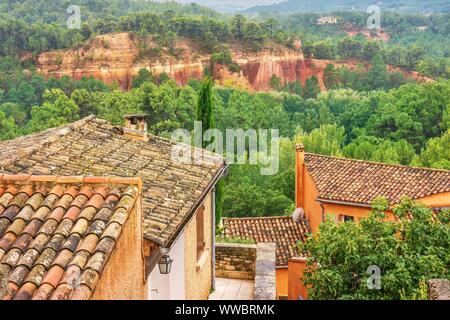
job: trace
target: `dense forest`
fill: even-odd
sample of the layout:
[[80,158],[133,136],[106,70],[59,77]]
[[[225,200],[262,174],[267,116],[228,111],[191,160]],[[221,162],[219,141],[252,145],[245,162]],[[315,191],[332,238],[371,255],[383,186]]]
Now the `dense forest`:
[[450,69],[450,49],[448,45],[450,32],[450,14],[419,15],[390,12],[383,13],[383,29],[391,38],[389,42],[385,42],[369,39],[361,34],[354,37],[347,36],[346,29],[350,27],[362,31],[366,24],[367,14],[360,12],[342,12],[332,13],[338,18],[339,24],[318,26],[315,21],[321,16],[314,13],[293,14],[286,16],[272,14],[253,19],[248,18],[243,15],[224,16],[195,4],[184,5],[168,2],[161,4],[145,1],[111,0],[81,1],[81,29],[68,29],[64,21],[69,16],[66,12],[69,1],[11,1],[2,0],[0,6],[0,56],[22,56],[29,52],[35,55],[48,50],[76,47],[96,35],[122,31],[134,32],[143,43],[149,38],[172,51],[176,38],[181,37],[198,41],[205,52],[223,56],[227,43],[239,42],[249,50],[258,51],[271,41],[291,48],[296,39],[302,39],[304,55],[321,59],[345,60],[352,59],[369,62],[379,53],[387,64],[409,70],[415,70],[431,77],[449,77]]
[[[280,171],[275,176],[260,176],[260,167],[253,165],[233,165],[225,181],[224,216],[255,216],[291,213],[294,206],[294,145],[302,141],[309,152],[390,163],[450,169],[450,136],[449,23],[448,14],[423,16],[391,13],[384,18],[386,31],[392,36],[388,43],[362,36],[350,37],[345,32],[344,25],[349,22],[358,29],[364,26],[364,14],[354,12],[337,14],[341,22],[336,26],[316,26],[317,14],[295,14],[280,18],[276,16],[252,18],[242,15],[226,16],[196,5],[161,4],[145,1],[112,0],[81,1],[83,21],[81,30],[69,30],[65,25],[67,1],[3,1],[0,9],[0,139],[8,139],[71,122],[93,113],[115,124],[121,124],[123,113],[142,112],[149,114],[149,130],[154,134],[169,137],[172,131],[179,128],[192,130],[201,83],[193,79],[184,87],[177,86],[166,74],[154,75],[143,68],[135,78],[130,92],[119,91],[117,85],[108,85],[89,77],[76,82],[67,77],[46,79],[35,71],[34,60],[21,59],[26,52],[35,55],[47,50],[75,47],[95,35],[119,31],[129,31],[142,38],[153,37],[161,47],[169,48],[177,37],[189,38],[201,42],[203,51],[211,53],[213,61],[236,68],[226,44],[239,43],[249,50],[258,51],[270,42],[292,47],[293,40],[301,38],[305,56],[338,61],[355,60],[361,65],[354,70],[329,64],[324,72],[324,81],[327,91],[322,91],[314,75],[305,82],[283,83],[276,76],[271,79],[272,92],[257,93],[230,87],[214,87],[212,99],[216,127],[223,130],[227,128],[257,129],[262,128],[279,128],[281,137]],[[389,70],[388,65],[419,71],[434,79],[427,83],[418,83],[404,79],[401,73]],[[417,32],[417,26],[429,26],[424,32]],[[45,6],[45,14],[39,14]]]

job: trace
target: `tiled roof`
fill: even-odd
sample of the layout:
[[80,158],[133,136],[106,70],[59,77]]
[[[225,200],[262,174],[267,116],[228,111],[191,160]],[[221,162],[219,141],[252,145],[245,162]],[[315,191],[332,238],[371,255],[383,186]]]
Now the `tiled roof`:
[[[99,178],[34,176],[24,175],[0,175],[0,299],[32,299],[43,300],[90,299],[124,225],[138,197],[138,179]],[[135,184],[127,183],[134,180]]]
[[268,243],[277,243],[276,256],[276,266],[287,266],[289,258],[299,255],[296,245],[298,241],[304,242],[308,233],[310,232],[309,225],[306,220],[302,220],[298,223],[293,221],[292,217],[286,216],[278,216],[274,217],[260,217],[238,218],[223,218],[224,233],[225,237],[235,237],[248,239],[252,239],[257,243],[261,242]]
[[220,175],[224,167],[223,158],[205,151],[204,156],[207,161],[202,164],[182,164],[171,160],[173,141],[150,135],[148,142],[133,140],[124,136],[121,129],[93,116],[90,116],[67,126],[53,129],[8,141],[0,142],[0,170],[13,173],[24,172],[36,174],[113,176],[128,177],[141,177],[143,182],[144,237],[161,245],[170,245],[185,224],[194,213],[204,192],[210,187],[214,178]]
[[318,197],[322,199],[349,202],[369,205],[373,199],[379,196],[386,197],[391,204],[399,203],[403,196],[410,196],[413,200],[441,193],[450,192],[450,171],[425,168],[420,168],[372,162],[359,160],[341,158],[305,153],[305,164],[314,181],[318,191]]

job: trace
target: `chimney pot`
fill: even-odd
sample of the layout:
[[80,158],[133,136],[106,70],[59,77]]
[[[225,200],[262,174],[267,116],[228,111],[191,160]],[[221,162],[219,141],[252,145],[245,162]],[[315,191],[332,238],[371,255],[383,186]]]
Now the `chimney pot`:
[[141,141],[148,141],[147,129],[146,114],[124,114],[124,124],[123,131],[125,136],[129,138]]

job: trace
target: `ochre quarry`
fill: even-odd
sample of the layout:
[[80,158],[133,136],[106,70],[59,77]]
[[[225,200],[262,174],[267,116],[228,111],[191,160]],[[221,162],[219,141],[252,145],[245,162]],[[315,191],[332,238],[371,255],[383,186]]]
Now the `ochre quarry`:
[[[193,41],[186,39],[178,40],[172,53],[169,54],[166,48],[158,49],[156,44],[150,41],[145,44],[147,52],[158,52],[151,54],[142,54],[143,43],[137,37],[130,33],[124,32],[97,36],[78,48],[67,50],[59,50],[42,53],[36,58],[37,70],[47,78],[68,76],[75,80],[91,76],[108,84],[116,82],[122,90],[130,90],[133,77],[143,68],[151,70],[154,75],[165,73],[175,80],[178,85],[185,85],[191,79],[202,79],[206,70],[212,71],[213,78],[217,84],[236,87],[254,91],[270,91],[270,80],[273,75],[279,77],[282,83],[298,81],[304,84],[306,79],[314,75],[318,78],[320,86],[324,91],[323,78],[323,70],[329,62],[338,66],[348,65],[351,69],[357,64],[353,62],[341,63],[331,60],[305,59],[301,50],[301,44],[294,49],[278,46],[263,49],[257,52],[248,52],[237,46],[231,46],[233,59],[240,67],[240,72],[232,72],[225,66],[211,63],[211,56],[203,53]],[[425,81],[430,80],[418,75],[408,75]]]

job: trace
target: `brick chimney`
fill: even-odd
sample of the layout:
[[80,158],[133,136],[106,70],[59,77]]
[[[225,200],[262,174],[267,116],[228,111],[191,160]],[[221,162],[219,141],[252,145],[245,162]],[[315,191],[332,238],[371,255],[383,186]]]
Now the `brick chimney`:
[[296,155],[295,178],[295,198],[296,208],[304,208],[305,202],[305,185],[304,187],[305,181],[305,152],[304,145],[301,143],[296,145]]
[[148,141],[147,128],[146,118],[147,114],[125,114],[124,117],[124,123],[123,132],[126,137],[136,140],[143,141]]

